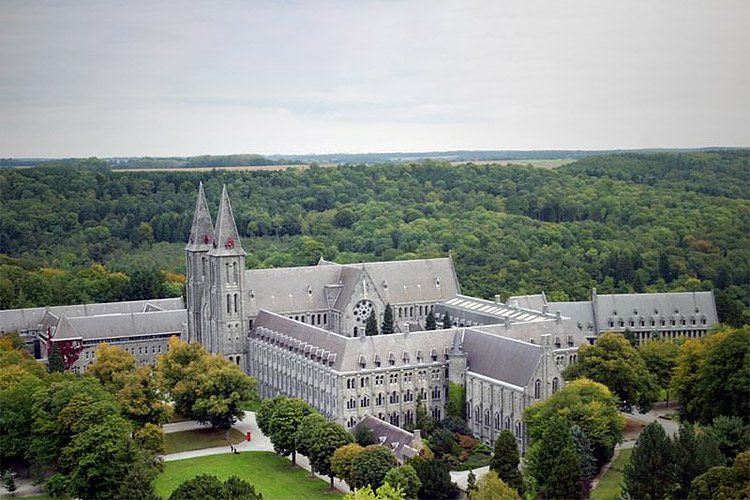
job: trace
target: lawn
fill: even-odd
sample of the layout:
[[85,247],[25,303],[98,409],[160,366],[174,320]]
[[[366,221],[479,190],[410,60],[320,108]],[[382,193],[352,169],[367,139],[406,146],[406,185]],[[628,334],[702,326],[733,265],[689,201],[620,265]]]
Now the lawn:
[[223,430],[213,430],[209,428],[169,433],[165,434],[165,454],[169,454],[200,449],[224,446],[228,447],[232,444],[236,444],[244,440],[245,436],[240,432],[235,429],[230,429],[229,436],[229,440],[225,440],[226,432]]
[[186,480],[201,474],[212,474],[224,480],[234,474],[254,485],[256,490],[263,494],[264,500],[287,499],[326,499],[337,500],[344,497],[339,491],[330,492],[328,483],[317,478],[311,479],[308,472],[301,468],[292,466],[289,460],[274,453],[256,451],[237,454],[224,454],[167,462],[163,473],[156,478],[154,485],[157,494],[166,499],[176,487]]
[[595,489],[591,491],[590,500],[615,500],[620,497],[621,489],[621,485],[623,481],[623,475],[624,467],[628,462],[632,453],[633,448],[619,450],[621,451],[611,467],[604,475]]

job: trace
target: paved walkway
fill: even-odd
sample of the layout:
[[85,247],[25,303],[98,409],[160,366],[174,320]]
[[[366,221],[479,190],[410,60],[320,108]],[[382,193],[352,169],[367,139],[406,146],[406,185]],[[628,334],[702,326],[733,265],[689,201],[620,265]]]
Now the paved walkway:
[[[464,471],[451,471],[450,473],[452,481],[458,485],[459,489],[465,492],[468,488],[468,481],[469,469]],[[484,466],[484,467],[473,469],[477,481],[484,475],[489,472],[489,466]]]

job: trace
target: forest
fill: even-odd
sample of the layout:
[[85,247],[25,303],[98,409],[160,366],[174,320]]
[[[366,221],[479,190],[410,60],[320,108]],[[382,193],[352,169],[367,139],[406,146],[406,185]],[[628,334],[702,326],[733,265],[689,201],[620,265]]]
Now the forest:
[[0,309],[180,294],[184,270],[184,245],[188,235],[199,181],[203,181],[213,216],[216,212],[222,185],[227,184],[249,268],[309,265],[323,257],[340,263],[453,256],[463,293],[484,297],[544,292],[553,300],[588,299],[593,286],[603,293],[714,290],[721,320],[736,326],[750,322],[750,150],[728,150],[697,153],[648,153],[590,156],[553,170],[520,165],[452,164],[433,160],[402,164],[348,165],[279,171],[113,172],[104,160],[90,159],[71,164],[0,170]]

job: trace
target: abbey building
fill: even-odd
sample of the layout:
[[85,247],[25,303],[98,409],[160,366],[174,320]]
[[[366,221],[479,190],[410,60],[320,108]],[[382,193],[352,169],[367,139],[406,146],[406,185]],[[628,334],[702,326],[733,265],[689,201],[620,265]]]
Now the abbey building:
[[[521,414],[526,407],[551,395],[565,384],[560,371],[576,359],[579,344],[593,342],[602,331],[631,329],[644,341],[656,335],[672,337],[698,337],[718,321],[711,292],[626,295],[604,295],[593,292],[591,302],[547,302],[545,295],[513,297],[506,302],[463,296],[451,258],[348,264],[319,261],[316,266],[245,270],[245,252],[236,227],[228,192],[224,188],[214,225],[201,185],[186,250],[187,276],[185,301],[172,299],[0,311],[0,331],[18,330],[36,349],[37,358],[45,359],[53,342],[61,347],[68,369],[81,373],[94,361],[96,345],[105,341],[127,350],[142,364],[151,363],[166,349],[171,335],[204,345],[209,351],[226,357],[258,380],[262,397],[284,394],[304,399],[328,418],[350,428],[368,415],[400,427],[414,422],[418,403],[439,419],[445,417],[450,397],[465,389],[465,416],[475,435],[491,445],[502,429],[512,430],[523,450],[527,442]],[[393,335],[364,336],[367,319],[372,312],[381,326],[387,305],[393,310]],[[450,329],[426,330],[426,318],[433,312],[441,325],[445,313],[452,319]]]

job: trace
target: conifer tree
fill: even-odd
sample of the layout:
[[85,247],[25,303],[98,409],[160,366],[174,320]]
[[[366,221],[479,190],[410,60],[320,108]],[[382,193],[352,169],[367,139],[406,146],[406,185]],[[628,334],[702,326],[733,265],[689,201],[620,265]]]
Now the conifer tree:
[[452,327],[452,320],[448,311],[446,311],[443,317],[443,329],[448,329]]
[[575,451],[570,448],[565,448],[560,452],[547,483],[547,498],[550,500],[571,500],[584,498],[584,491],[581,473],[580,459]]
[[365,333],[366,336],[371,336],[378,335],[377,326],[377,322],[374,310],[371,310],[370,314],[366,320]]
[[518,448],[515,437],[509,430],[503,430],[495,443],[494,454],[490,465],[490,469],[496,472],[503,481],[511,487],[521,491],[523,484],[521,474],[518,468],[520,457]]
[[592,446],[590,441],[583,430],[577,425],[571,426],[571,434],[573,438],[575,448],[580,460],[581,473],[584,481],[585,490],[588,490],[590,481],[595,477],[598,471],[597,462],[593,452]]
[[629,494],[631,498],[658,499],[665,498],[673,491],[676,477],[674,468],[672,447],[670,441],[661,425],[655,421],[646,426],[637,441],[629,462],[625,465],[624,476],[624,491]]
[[425,325],[426,330],[435,330],[437,326],[436,324],[436,320],[434,312],[434,310],[430,310],[430,311],[426,319],[426,327]]
[[50,373],[54,373],[57,372],[62,373],[65,368],[63,358],[58,344],[54,342],[53,343],[50,355],[48,367]]
[[394,333],[394,321],[393,310],[390,304],[387,304],[385,308],[384,313],[383,320],[381,328],[381,335],[388,335]]

